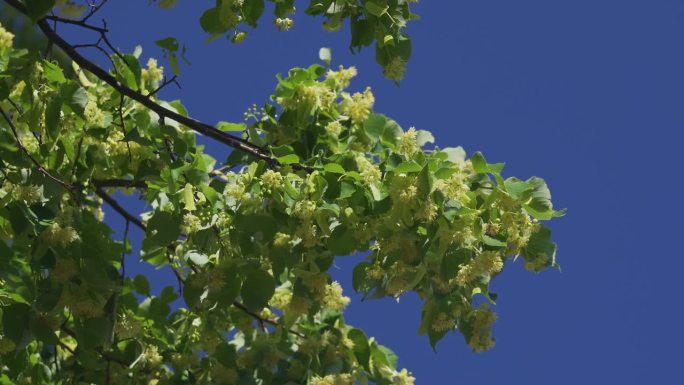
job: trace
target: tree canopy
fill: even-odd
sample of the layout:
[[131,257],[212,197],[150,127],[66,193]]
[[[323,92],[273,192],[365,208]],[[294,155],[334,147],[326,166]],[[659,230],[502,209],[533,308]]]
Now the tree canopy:
[[[329,50],[320,49],[321,63],[279,74],[272,96],[260,106],[249,107],[244,122],[234,118],[212,125],[193,118],[179,100],[161,100],[160,91],[177,80],[184,55],[182,36],[159,39],[172,72],[153,59],[141,64],[140,51],[120,52],[109,42],[107,25],[92,24],[92,18],[106,2],[84,3],[67,0],[4,1],[17,12],[14,21],[30,26],[22,32],[43,34],[45,45],[34,40],[23,48],[13,43],[21,37],[0,26],[0,374],[0,383],[195,384],[414,384],[409,370],[400,368],[392,351],[343,319],[349,299],[328,272],[336,257],[359,253],[366,255],[353,269],[353,289],[371,300],[416,292],[423,301],[420,330],[434,347],[448,332],[459,331],[472,350],[478,353],[494,346],[491,280],[503,272],[507,261],[522,258],[526,269],[537,273],[555,264],[556,246],[543,222],[563,214],[553,209],[549,190],[542,178],[503,178],[503,163],[490,164],[479,151],[468,157],[461,147],[437,147],[430,131],[401,128],[397,122],[373,109],[375,99],[370,87],[360,92],[347,91],[357,69],[332,64]],[[412,50],[405,25],[414,18],[409,0],[312,0],[304,13],[323,16],[325,29],[335,31],[348,20],[353,50],[375,44],[375,56],[387,79],[400,83]],[[198,21],[212,39],[225,38],[241,44],[265,11],[265,0],[218,0]],[[178,283],[153,296],[147,277],[126,275],[125,255],[136,255],[151,265],[172,267]],[[100,67],[60,35],[55,25],[73,24],[97,37],[92,47],[106,53],[111,67]],[[293,26],[294,0],[272,0],[276,28],[287,30]],[[104,219],[103,204],[125,219],[124,239],[116,239]],[[114,197],[120,191],[138,196],[148,204],[145,212],[132,212]],[[199,135],[232,148],[226,159],[218,159],[205,152]],[[139,250],[134,250],[127,237],[131,230],[146,234]],[[174,7],[176,0],[158,0],[158,8]],[[186,306],[175,308],[169,305],[180,298]]]

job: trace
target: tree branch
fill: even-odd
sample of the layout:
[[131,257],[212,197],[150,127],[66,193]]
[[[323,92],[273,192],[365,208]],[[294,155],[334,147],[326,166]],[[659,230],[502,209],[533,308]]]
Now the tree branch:
[[[77,52],[70,43],[66,41],[50,27],[48,21],[44,18],[36,23],[45,36],[81,67],[90,72],[122,94],[138,102],[156,113],[162,118],[168,118],[186,126],[197,132],[229,146],[248,153],[260,159],[266,160],[272,163],[277,162],[266,149],[255,145],[243,139],[217,129],[211,125],[190,118],[168,109],[158,104],[146,96],[122,84],[106,71]],[[27,16],[26,8],[19,0],[4,0],[11,6]]]
[[62,180],[53,175],[34,158],[26,148],[21,141],[19,137],[18,132],[14,124],[8,114],[0,106],[0,113],[8,124],[13,134],[20,149],[30,160],[41,174],[59,184],[63,187],[70,192],[73,192],[73,185]]

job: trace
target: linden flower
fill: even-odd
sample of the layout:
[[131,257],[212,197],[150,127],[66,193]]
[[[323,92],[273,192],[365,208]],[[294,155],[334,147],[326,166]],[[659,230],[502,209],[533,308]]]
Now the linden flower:
[[277,288],[273,296],[269,301],[269,305],[276,308],[281,309],[285,309],[288,305],[292,299],[292,293],[289,289],[283,288]]
[[325,130],[327,134],[335,138],[337,138],[341,132],[343,127],[339,121],[333,121],[329,123],[325,126]]
[[379,168],[371,163],[369,160],[362,155],[359,155],[355,158],[360,174],[368,185],[374,184],[380,181],[382,177],[382,174]]
[[491,251],[484,251],[479,254],[471,261],[466,264],[461,265],[461,268],[457,274],[456,279],[457,284],[461,286],[466,286],[473,282],[479,275],[491,275],[500,272],[503,268],[503,261],[497,252]]
[[368,117],[374,104],[375,100],[370,88],[368,86],[363,93],[355,93],[352,95],[345,94],[345,100],[343,104],[343,112],[350,117],[353,122],[357,124],[363,123]]
[[247,33],[245,32],[239,32],[235,34],[232,39],[232,42],[236,44],[239,44],[245,41],[247,37]]
[[316,202],[309,200],[301,201],[296,202],[295,206],[293,209],[292,214],[297,217],[303,220],[307,220],[312,218],[314,213],[316,209]]
[[89,127],[104,127],[105,116],[103,112],[97,105],[98,104],[94,101],[91,100],[86,103],[83,114],[84,114],[84,118]]
[[396,385],[414,385],[415,378],[410,375],[412,374],[406,370],[408,369],[402,369],[401,371],[396,373],[393,379],[393,384]]
[[350,303],[350,298],[342,295],[343,290],[338,281],[334,281],[325,287],[324,293],[322,301],[325,306],[333,310],[342,311]]
[[434,331],[438,332],[442,332],[450,330],[455,327],[455,320],[451,317],[445,313],[439,313],[437,317],[432,320],[431,327]]
[[25,204],[30,205],[35,204],[41,202],[43,199],[43,186],[29,185],[15,185],[12,190],[16,200],[23,201]]
[[281,186],[283,181],[283,176],[279,173],[269,169],[261,176],[261,184],[264,189],[269,192]]
[[437,180],[435,183],[435,189],[440,191],[449,199],[464,203],[467,203],[470,199],[467,194],[471,190],[466,182],[467,176],[459,172],[455,172],[448,180]]
[[340,64],[338,71],[334,71],[330,70],[326,73],[326,79],[328,79],[335,83],[338,88],[343,89],[349,87],[351,79],[357,76],[357,69],[353,66],[346,69]]
[[274,24],[278,27],[279,31],[288,31],[293,27],[294,23],[294,21],[289,18],[277,18],[274,20]]
[[163,80],[164,74],[163,76],[164,67],[158,66],[157,60],[153,58],[150,58],[147,63],[147,69],[142,69],[141,78],[142,76],[143,81],[148,81],[154,84],[158,83]]
[[0,24],[0,50],[8,49],[12,47],[14,35],[8,31]]
[[472,320],[472,334],[468,344],[474,352],[483,352],[493,347],[495,343],[492,338],[491,327],[496,320],[496,313],[493,312],[488,308],[487,304],[481,304],[479,308],[471,312],[470,317]]
[[409,157],[418,150],[417,137],[417,131],[414,127],[410,127],[406,132],[402,133],[399,137],[399,143],[398,152]]
[[288,245],[291,240],[291,235],[279,232],[275,234],[274,239],[274,246],[279,247],[284,247],[288,246]]
[[398,82],[403,79],[406,68],[406,62],[399,57],[394,57],[387,65],[384,69],[384,74],[387,79],[392,80]]
[[120,320],[116,324],[114,330],[119,339],[128,339],[133,338],[139,335],[142,330],[142,323],[134,318],[123,313]]
[[157,367],[163,363],[163,357],[159,354],[158,347],[153,345],[151,345],[146,347],[140,359],[150,367]]
[[51,245],[65,247],[69,245],[79,239],[79,236],[75,229],[69,226],[64,226],[64,227],[57,223],[54,223],[43,231],[43,236],[46,242]]
[[195,215],[190,213],[188,213],[183,216],[183,221],[182,228],[186,234],[191,234],[196,232],[200,230],[203,225],[201,219]]

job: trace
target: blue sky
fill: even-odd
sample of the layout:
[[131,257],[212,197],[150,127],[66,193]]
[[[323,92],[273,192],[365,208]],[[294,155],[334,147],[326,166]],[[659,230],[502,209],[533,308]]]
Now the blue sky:
[[[569,208],[568,215],[550,224],[559,246],[558,258],[563,270],[534,275],[523,270],[521,263],[510,265],[492,286],[500,294],[496,310],[500,317],[494,328],[498,346],[484,354],[471,353],[460,334],[448,335],[433,353],[426,338],[417,336],[420,314],[419,301],[408,295],[398,304],[391,300],[352,303],[346,319],[393,349],[418,379],[416,384],[639,384],[674,383],[680,374],[684,330],[678,281],[684,264],[678,239],[682,230],[681,131],[684,126],[684,2],[675,0],[599,0],[551,1],[535,0],[423,1],[414,8],[423,18],[409,25],[415,52],[400,88],[383,79],[371,49],[352,56],[348,49],[348,28],[337,34],[324,33],[318,21],[298,12],[294,30],[278,34],[267,16],[242,46],[235,46],[222,39],[207,45],[197,19],[212,2],[183,1],[172,11],[157,11],[143,1],[119,0],[104,8],[115,44],[127,52],[142,43],[145,57],[161,56],[152,41],[168,36],[184,37],[192,65],[183,69],[182,90],[166,89],[163,98],[181,98],[193,116],[206,122],[237,121],[251,104],[264,102],[275,86],[275,73],[316,62],[319,47],[332,47],[334,64],[355,65],[360,73],[352,87],[372,86],[377,99],[376,110],[394,118],[403,126],[431,130],[441,146],[461,145],[470,153],[481,150],[490,162],[506,161],[505,175],[525,178],[535,175],[548,180],[556,206]],[[350,289],[351,269],[361,256],[340,258],[334,275]],[[173,281],[161,272],[153,284],[159,289]],[[221,158],[226,149],[210,145],[211,152]],[[121,227],[111,214],[111,224]]]

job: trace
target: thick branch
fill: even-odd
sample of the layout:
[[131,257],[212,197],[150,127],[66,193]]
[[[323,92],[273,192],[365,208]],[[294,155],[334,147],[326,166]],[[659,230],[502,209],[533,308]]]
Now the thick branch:
[[[37,22],[38,26],[48,39],[63,50],[71,59],[84,69],[90,72],[122,94],[140,103],[144,106],[158,114],[161,118],[168,118],[186,126],[195,131],[229,146],[248,153],[258,158],[272,162],[276,162],[266,150],[247,141],[224,132],[210,125],[179,114],[158,104],[146,96],[123,85],[114,77],[94,63],[87,59],[75,50],[71,44],[66,41],[50,27],[47,19],[42,19]],[[4,0],[10,5],[26,16],[27,11],[25,6],[17,0]]]

